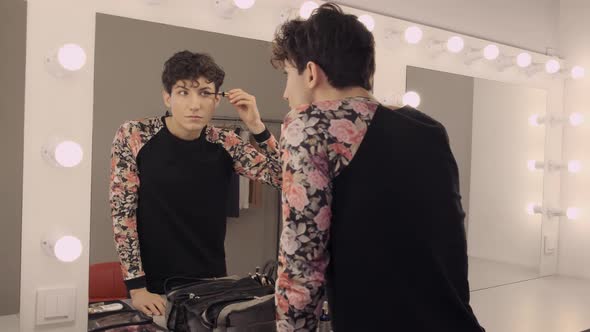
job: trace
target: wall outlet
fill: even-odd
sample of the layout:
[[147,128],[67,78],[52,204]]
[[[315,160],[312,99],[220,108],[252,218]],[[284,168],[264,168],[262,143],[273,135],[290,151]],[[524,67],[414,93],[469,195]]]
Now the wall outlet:
[[555,236],[551,236],[545,235],[543,238],[544,254],[547,255],[551,255],[555,253],[556,249],[556,240]]

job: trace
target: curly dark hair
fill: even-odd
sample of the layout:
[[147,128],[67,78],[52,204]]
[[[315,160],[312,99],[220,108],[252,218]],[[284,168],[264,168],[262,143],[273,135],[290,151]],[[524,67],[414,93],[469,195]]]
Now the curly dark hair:
[[194,81],[201,77],[205,78],[209,82],[215,83],[215,92],[218,92],[224,80],[225,74],[224,70],[216,63],[210,55],[201,53],[195,53],[185,50],[175,54],[165,62],[162,77],[162,82],[166,91],[170,94],[174,85],[181,80],[187,80]]
[[314,11],[310,18],[306,20],[297,19],[288,21],[278,28],[273,41],[271,62],[275,68],[283,68],[286,60],[295,66],[301,75],[309,61],[316,63],[326,74],[331,85],[336,88],[359,86],[372,91],[373,76],[375,71],[375,44],[373,35],[358,19],[355,15],[345,14],[338,5],[329,2],[322,5]]

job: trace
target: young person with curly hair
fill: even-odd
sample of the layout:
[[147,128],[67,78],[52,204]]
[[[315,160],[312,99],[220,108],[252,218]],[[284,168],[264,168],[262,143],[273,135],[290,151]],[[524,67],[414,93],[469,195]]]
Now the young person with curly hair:
[[261,121],[254,96],[240,89],[232,89],[225,95],[258,143],[261,153],[231,130],[220,129],[208,124],[221,100],[220,88],[226,75],[209,55],[184,51],[175,54],[166,61],[162,76],[164,103],[169,110],[165,116],[125,122],[116,133],[112,147],[111,164],[110,199],[116,249],[119,255],[125,281],[135,307],[148,314],[161,315],[165,313],[164,283],[167,278],[177,276],[208,277],[221,277],[226,275],[226,267],[224,243],[226,231],[226,212],[230,179],[233,172],[280,188],[281,178],[277,142]]
[[283,229],[281,237],[276,298],[279,331],[315,331],[326,288],[334,331],[483,332],[470,306],[466,242],[464,219],[458,180],[458,168],[450,148],[445,128],[437,121],[410,107],[391,109],[380,104],[371,94],[375,69],[375,48],[373,36],[355,16],[344,14],[336,4],[328,3],[319,7],[308,20],[290,20],[279,28],[273,43],[273,64],[285,71],[287,78],[284,96],[293,110],[286,115],[280,144],[283,167]]

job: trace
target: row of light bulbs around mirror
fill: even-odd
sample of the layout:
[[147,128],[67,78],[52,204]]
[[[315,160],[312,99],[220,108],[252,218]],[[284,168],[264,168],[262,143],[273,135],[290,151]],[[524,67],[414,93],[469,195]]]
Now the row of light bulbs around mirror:
[[[528,76],[532,76],[543,71],[556,77],[579,79],[585,77],[585,69],[580,66],[573,66],[567,69],[562,68],[562,61],[557,58],[551,58],[543,63],[535,63],[531,54],[527,52],[522,52],[514,56],[504,55],[496,44],[489,44],[481,48],[474,48],[467,45],[464,38],[459,36],[452,36],[445,40],[429,39],[425,42],[426,48],[435,54],[441,53],[446,51],[455,54],[462,54],[466,57],[465,64],[470,65],[480,60],[487,60],[496,66],[499,71],[504,71],[512,67],[520,67]],[[411,26],[402,31],[391,29],[385,30],[385,38],[387,42],[403,41],[411,45],[418,45],[424,41],[424,31],[419,26]],[[256,0],[213,0],[216,11],[221,18],[231,19],[238,10],[247,10],[255,5]],[[299,7],[287,7],[280,13],[279,23],[298,16],[303,19],[309,18],[314,10],[320,6],[314,1],[294,1],[301,4]],[[359,15],[358,20],[364,24],[369,31],[374,31],[376,24],[375,19],[369,14]],[[161,4],[167,0],[144,0],[149,4]]]
[[[581,161],[577,160],[570,160],[567,162],[561,162],[550,160],[547,161],[527,160],[527,168],[532,172],[538,171],[553,172],[566,171],[573,174],[580,173],[583,167]],[[584,117],[582,113],[575,112],[566,117],[559,115],[549,114],[545,115],[535,114],[529,118],[529,125],[536,127],[543,125],[553,126],[569,124],[573,127],[581,126],[584,122]],[[555,208],[546,208],[539,204],[535,203],[529,203],[526,210],[528,214],[532,215],[539,214],[552,218],[557,217],[565,217],[570,220],[578,220],[582,211],[579,207],[570,207],[564,210]]]

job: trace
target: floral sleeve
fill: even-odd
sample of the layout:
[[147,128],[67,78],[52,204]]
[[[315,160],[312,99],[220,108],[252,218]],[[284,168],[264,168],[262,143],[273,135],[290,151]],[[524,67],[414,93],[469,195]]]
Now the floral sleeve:
[[234,170],[239,174],[244,176],[252,180],[257,180],[277,188],[281,188],[281,170],[278,145],[276,139],[271,135],[266,141],[257,143],[263,152],[259,152],[250,143],[244,142],[242,138],[231,130],[220,129],[215,127],[209,127],[207,134],[208,140],[214,143],[221,144],[233,159]]
[[324,294],[325,272],[330,260],[328,249],[332,212],[331,208],[333,195],[332,182],[352,160],[362,141],[378,104],[364,99],[320,102],[293,110],[286,116],[281,141],[281,157],[283,165],[283,184],[282,195],[283,229],[280,241],[278,279],[276,287],[277,327],[279,332],[306,331],[315,331],[322,304],[321,301]]
[[324,273],[330,259],[326,248],[329,237],[329,230],[331,215],[331,203],[332,199],[331,176],[328,165],[327,140],[322,128],[314,125],[315,121],[310,121],[302,113],[293,120],[286,122],[281,143],[283,167],[283,228],[279,253],[279,270],[276,294],[278,331],[315,331],[323,293]]
[[[120,127],[115,136],[112,147],[111,154],[110,192],[109,196],[112,215],[113,227],[115,244],[120,260],[124,278],[126,280],[138,278],[144,276],[140,254],[136,214],[138,198],[139,180],[138,173],[133,146],[132,127],[127,123]],[[137,288],[142,287],[139,284]]]

